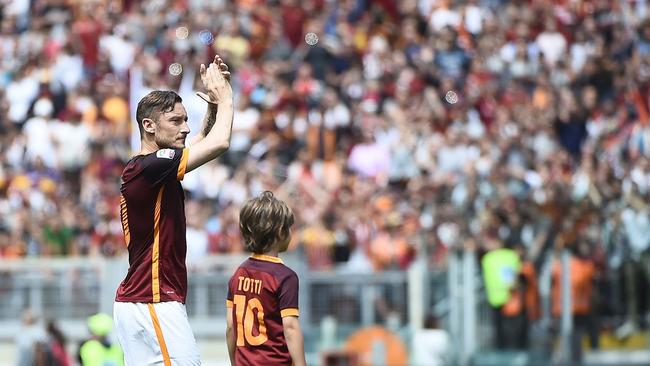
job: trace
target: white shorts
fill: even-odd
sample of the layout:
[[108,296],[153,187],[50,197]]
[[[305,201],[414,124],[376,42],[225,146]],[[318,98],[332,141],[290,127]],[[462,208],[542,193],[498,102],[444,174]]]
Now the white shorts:
[[150,365],[171,366],[197,366],[201,365],[198,347],[188,320],[185,305],[179,302],[165,302],[152,304],[142,303],[114,302],[114,311],[115,332],[124,353],[126,366],[146,366]]

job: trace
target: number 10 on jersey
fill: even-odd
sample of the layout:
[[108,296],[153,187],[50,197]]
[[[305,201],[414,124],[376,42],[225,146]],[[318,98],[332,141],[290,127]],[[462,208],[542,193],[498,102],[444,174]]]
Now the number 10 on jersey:
[[[252,346],[258,346],[264,343],[268,338],[264,318],[264,310],[259,299],[255,298],[247,299],[245,295],[234,295],[233,301],[235,309],[236,322],[237,326],[237,337],[236,344],[239,348],[245,346],[245,342]],[[253,335],[254,319],[255,315],[253,310],[256,310],[259,327],[257,335]]]

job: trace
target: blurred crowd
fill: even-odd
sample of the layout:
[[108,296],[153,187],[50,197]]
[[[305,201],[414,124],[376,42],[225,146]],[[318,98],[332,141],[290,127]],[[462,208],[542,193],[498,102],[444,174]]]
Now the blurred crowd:
[[121,348],[112,338],[113,320],[110,315],[103,313],[93,314],[86,319],[87,337],[76,344],[70,341],[56,320],[50,319],[43,322],[35,312],[28,309],[23,311],[20,328],[15,337],[17,356],[14,365],[19,366],[92,366],[103,365],[124,366],[124,357]]
[[602,314],[627,314],[632,329],[643,323],[650,302],[645,295],[650,274],[650,27],[648,0],[272,0],[0,0],[0,259],[46,256],[119,256],[126,252],[118,213],[120,177],[124,164],[140,149],[133,107],[151,89],[174,89],[182,96],[193,132],[198,132],[206,105],[194,92],[201,89],[198,67],[219,53],[232,68],[236,107],[231,147],[226,155],[185,177],[189,265],[207,254],[242,252],[237,219],[240,205],[251,196],[268,188],[290,203],[297,218],[291,250],[300,251],[311,269],[359,272],[407,268],[417,256],[425,257],[432,267],[444,268],[451,250],[470,249],[482,254],[508,247],[539,272],[546,261],[568,247],[586,277],[574,286],[596,285],[576,295]]
[[124,164],[140,146],[132,108],[147,91],[160,88],[177,90],[184,100],[193,131],[197,133],[206,105],[193,93],[202,87],[196,69],[219,52],[232,69],[236,108],[231,148],[225,156],[185,177],[189,264],[207,254],[242,251],[237,222],[239,206],[250,196],[268,188],[289,201],[297,217],[292,249],[303,253],[310,267],[317,270],[366,271],[405,268],[421,253],[435,266],[445,266],[447,252],[455,248],[475,248],[486,251],[505,245],[520,245],[523,257],[536,263],[561,248],[586,243],[598,277],[628,273],[626,284],[650,277],[649,193],[650,183],[650,24],[646,0],[525,0],[511,1],[489,0],[303,0],[150,0],[1,0],[0,31],[0,252],[2,258],[33,256],[121,255],[125,250],[118,213],[119,177]]

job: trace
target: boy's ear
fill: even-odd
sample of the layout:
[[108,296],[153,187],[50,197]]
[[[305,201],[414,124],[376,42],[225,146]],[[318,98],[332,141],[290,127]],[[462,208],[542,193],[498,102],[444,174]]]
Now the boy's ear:
[[283,242],[289,238],[291,233],[290,228],[291,227],[288,227],[281,230],[281,236],[280,241]]

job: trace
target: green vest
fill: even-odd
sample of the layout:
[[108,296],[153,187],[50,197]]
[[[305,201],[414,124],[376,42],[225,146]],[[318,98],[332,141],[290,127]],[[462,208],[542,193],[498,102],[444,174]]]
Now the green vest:
[[82,362],[82,366],[124,366],[124,359],[122,351],[118,345],[114,344],[109,347],[105,347],[102,343],[97,340],[89,340],[82,345],[79,351]]
[[518,254],[514,250],[502,248],[488,252],[482,259],[482,264],[483,274],[487,296],[489,304],[494,307],[498,307],[504,305],[510,298],[510,291],[516,281],[521,268],[521,261]]

